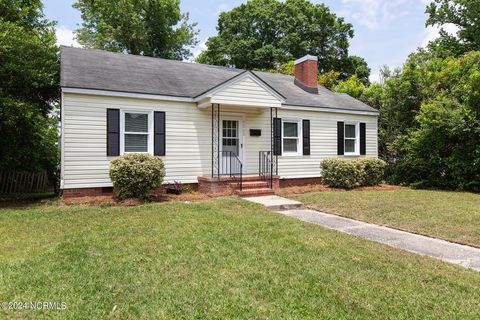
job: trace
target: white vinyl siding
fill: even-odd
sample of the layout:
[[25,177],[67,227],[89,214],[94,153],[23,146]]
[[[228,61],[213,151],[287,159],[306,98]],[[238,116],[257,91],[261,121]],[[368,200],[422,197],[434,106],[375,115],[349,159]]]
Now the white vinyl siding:
[[210,174],[211,168],[211,109],[200,110],[194,103],[182,102],[165,102],[152,100],[63,93],[63,143],[63,155],[62,160],[64,188],[79,188],[112,186],[108,173],[110,161],[116,157],[106,157],[106,108],[144,112],[166,111],[166,156],[162,157],[165,161],[166,173],[165,182],[177,180],[187,183],[195,183],[199,175]]
[[211,103],[215,103],[232,105],[268,107],[280,107],[280,103],[278,99],[269,92],[250,77],[245,77],[217,92],[211,97]]
[[[106,157],[106,109],[111,108],[123,110],[145,112],[162,111],[166,112],[166,156],[161,157],[165,160],[166,173],[165,182],[180,181],[184,183],[196,183],[198,176],[211,175],[212,129],[211,108],[198,109],[195,103],[185,102],[172,102],[134,98],[112,97],[72,93],[63,93],[62,176],[64,189],[112,186],[108,173],[110,161],[116,157]],[[310,119],[310,132],[311,156],[300,155],[303,147],[299,146],[299,155],[279,156],[279,175],[284,178],[320,177],[320,160],[329,157],[337,157],[337,121],[366,123],[366,156],[377,157],[377,117],[373,116],[298,110],[283,110],[278,108],[278,117],[284,119]],[[220,115],[233,114],[243,118],[243,145],[245,174],[258,175],[258,151],[271,151],[271,133],[270,110],[250,107],[220,105]],[[250,129],[261,129],[261,136],[249,136]],[[301,125],[297,132],[301,137]]]
[[[320,167],[321,160],[330,157],[344,157],[337,155],[337,122],[340,121],[347,123],[358,123],[362,122],[366,123],[366,157],[378,157],[377,124],[377,116],[345,114],[346,113],[334,113],[317,111],[285,110],[278,109],[278,117],[283,119],[296,118],[306,119],[310,120],[310,146],[311,154],[307,156],[300,155],[296,156],[279,156],[279,174],[281,178],[298,178],[317,177],[321,176]],[[358,131],[356,136],[360,137]]]

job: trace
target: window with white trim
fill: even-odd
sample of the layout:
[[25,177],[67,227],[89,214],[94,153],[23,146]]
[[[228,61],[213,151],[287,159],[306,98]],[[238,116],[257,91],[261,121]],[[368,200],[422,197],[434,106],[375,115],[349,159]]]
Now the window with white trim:
[[146,112],[123,112],[123,153],[147,153],[151,151],[150,143],[151,137],[151,124],[150,113]]
[[300,146],[300,136],[301,128],[300,121],[284,120],[282,124],[282,138],[283,154],[299,154],[301,149]]
[[358,155],[359,153],[359,137],[358,122],[357,124],[349,123],[345,123],[344,128],[344,151],[345,155]]

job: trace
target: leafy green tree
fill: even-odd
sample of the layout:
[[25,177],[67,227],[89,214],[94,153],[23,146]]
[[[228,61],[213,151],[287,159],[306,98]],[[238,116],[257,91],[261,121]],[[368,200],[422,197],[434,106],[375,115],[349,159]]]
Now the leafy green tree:
[[345,93],[355,98],[360,98],[365,90],[365,86],[359,79],[356,75],[352,75],[349,79],[342,81],[339,82],[337,86],[334,87],[334,91],[342,93]]
[[58,162],[57,133],[57,120],[53,108],[58,101],[59,91],[59,76],[58,49],[55,43],[54,23],[47,21],[43,16],[41,0],[18,1],[12,0],[3,0],[0,5],[1,14],[0,19],[0,169],[7,170],[18,170],[39,171],[46,170],[53,176]]
[[461,104],[455,99],[451,99],[441,95],[434,100],[424,103],[416,119],[419,125],[419,129],[412,132],[401,141],[400,147],[404,155],[397,164],[396,173],[398,181],[405,182],[421,187],[434,187],[438,188],[480,191],[480,118],[473,110]]
[[321,74],[318,75],[318,83],[323,86],[331,90],[338,84],[340,76],[340,72],[332,70],[328,71],[328,72]]
[[344,77],[347,76],[355,75],[362,84],[366,86],[370,84],[369,78],[371,70],[368,66],[367,62],[364,58],[357,56],[353,55],[349,56],[343,68]]
[[324,73],[333,70],[340,72],[340,78],[345,79],[357,72],[360,79],[368,79],[369,70],[365,60],[358,57],[352,57],[348,56],[349,41],[353,36],[354,32],[351,24],[345,22],[343,18],[339,18],[323,4],[313,4],[306,0],[287,0],[283,2],[276,0],[250,0],[228,12],[221,13],[218,22],[217,28],[218,34],[208,39],[207,44],[208,49],[204,51],[197,57],[196,61],[202,63],[225,66],[233,66],[238,68],[267,70],[274,69],[279,65],[308,54],[316,55],[319,60],[319,72]]
[[280,64],[276,64],[275,68],[267,70],[265,71],[269,72],[274,73],[279,73],[289,75],[294,75],[295,66],[294,64],[294,60],[292,60],[285,63]]
[[385,94],[384,86],[380,83],[372,83],[372,84],[368,86],[363,90],[362,95],[358,98],[370,106],[378,110],[380,109],[385,98],[384,96]]
[[89,48],[96,48],[105,50],[180,60],[191,56],[190,48],[197,44],[196,35],[196,24],[189,23],[188,14],[180,11],[179,0],[78,0],[73,6],[79,10],[83,21],[82,26],[75,32],[79,43]]
[[381,112],[379,124],[380,152],[385,159],[389,160],[391,172],[396,182],[412,183],[424,187],[434,187],[473,190],[480,190],[480,98],[480,51],[470,52],[458,58],[453,57],[442,59],[421,51],[410,56],[401,73],[390,77],[385,83],[382,97]]
[[[427,26],[436,26],[441,27],[439,38],[430,43],[429,47],[431,51],[440,56],[444,57],[452,55],[457,56],[469,51],[480,50],[480,1],[476,0],[434,0],[427,6],[426,13],[430,16],[426,22]],[[449,34],[444,27],[448,24],[452,24],[459,29],[456,35]]]
[[382,77],[385,79],[383,83],[365,91],[360,99],[365,102],[373,106],[377,106],[380,112],[379,121],[379,156],[387,162],[387,175],[391,177],[395,171],[396,164],[401,157],[398,144],[399,140],[411,130],[417,126],[415,119],[422,103],[426,97],[425,94],[429,90],[425,90],[427,77],[426,78],[428,62],[431,57],[425,50],[421,50],[416,53],[410,55],[402,69],[393,71],[393,72],[384,68]]

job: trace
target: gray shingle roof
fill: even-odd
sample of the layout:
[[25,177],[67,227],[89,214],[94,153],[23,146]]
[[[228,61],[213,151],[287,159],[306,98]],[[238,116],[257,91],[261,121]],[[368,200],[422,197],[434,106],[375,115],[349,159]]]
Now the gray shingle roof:
[[[193,98],[217,86],[243,72],[244,70],[163,59],[115,53],[98,50],[83,49],[68,47],[61,47],[61,87],[104,90],[148,94],[164,95]],[[377,111],[369,106],[347,95],[334,93],[319,85],[319,94],[307,93],[293,83],[294,77],[286,75],[255,71],[253,73],[287,99],[284,104],[314,107],[361,111]]]

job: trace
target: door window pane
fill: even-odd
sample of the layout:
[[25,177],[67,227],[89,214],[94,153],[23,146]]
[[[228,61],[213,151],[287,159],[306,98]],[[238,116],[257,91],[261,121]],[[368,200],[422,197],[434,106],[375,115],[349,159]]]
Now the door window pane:
[[231,153],[239,157],[239,136],[238,134],[239,122],[235,120],[222,120],[222,151],[224,151],[223,155],[226,157],[229,156],[229,152],[233,152]]
[[125,134],[125,152],[148,152],[148,135],[144,134]]
[[148,131],[148,114],[132,113],[125,113],[125,132],[140,132],[147,133]]

